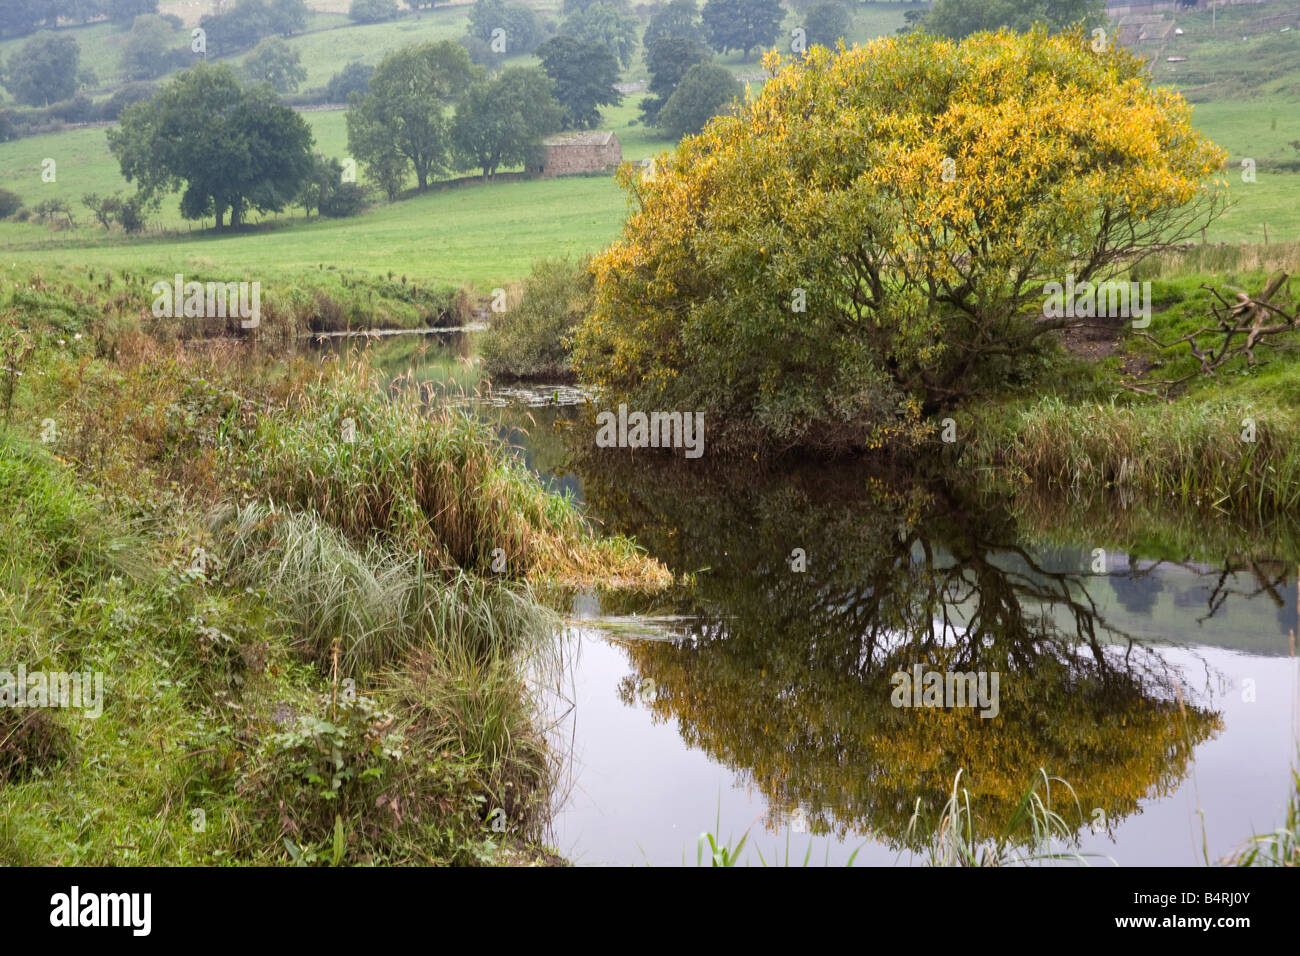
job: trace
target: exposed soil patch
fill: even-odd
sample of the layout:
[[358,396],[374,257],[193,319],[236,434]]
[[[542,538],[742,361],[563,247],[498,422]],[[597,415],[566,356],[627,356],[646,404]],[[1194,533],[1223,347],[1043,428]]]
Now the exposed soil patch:
[[1098,361],[1116,354],[1120,351],[1124,327],[1129,320],[1122,318],[1097,318],[1089,321],[1088,325],[1060,330],[1059,334],[1062,345],[1072,354],[1089,360]]
[[[1098,317],[1091,319],[1083,320],[1086,324],[1060,330],[1059,339],[1063,346],[1072,354],[1091,361],[1099,361],[1122,352],[1125,335],[1131,319],[1120,317]],[[1140,376],[1152,367],[1152,359],[1143,354],[1127,357],[1125,369],[1130,375]],[[1168,310],[1169,305],[1152,308],[1152,317]]]

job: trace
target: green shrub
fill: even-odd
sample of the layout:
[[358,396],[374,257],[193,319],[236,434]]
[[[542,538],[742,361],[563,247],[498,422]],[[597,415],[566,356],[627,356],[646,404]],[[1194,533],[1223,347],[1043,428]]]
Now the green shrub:
[[0,219],[8,218],[23,208],[23,203],[20,197],[16,194],[9,190],[0,189]]
[[322,215],[333,218],[343,218],[358,215],[365,206],[365,198],[364,191],[357,183],[345,182],[338,185],[336,189],[327,197],[322,200],[319,208]]
[[355,22],[365,24],[376,23],[396,19],[398,12],[397,3],[393,0],[353,0],[348,11],[348,17]]
[[518,306],[498,315],[480,345],[486,371],[493,377],[509,379],[571,379],[573,375],[570,353],[572,332],[591,309],[592,279],[585,260],[577,262],[566,259],[547,259],[536,263],[524,284],[522,300]]

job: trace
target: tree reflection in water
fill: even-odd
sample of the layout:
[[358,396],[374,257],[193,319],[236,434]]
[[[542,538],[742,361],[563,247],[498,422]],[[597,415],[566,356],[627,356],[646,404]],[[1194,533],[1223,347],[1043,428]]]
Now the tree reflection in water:
[[[1039,767],[1070,782],[1081,804],[1054,807],[1079,829],[1091,823],[1099,807],[1110,825],[1137,811],[1139,800],[1167,795],[1181,783],[1194,747],[1221,728],[1221,716],[1197,704],[1198,695],[1160,654],[1105,621],[1091,592],[1109,584],[1070,552],[1042,553],[1022,546],[1020,530],[1004,505],[939,484],[894,484],[858,470],[825,466],[759,481],[753,472],[699,476],[678,465],[613,454],[580,457],[576,466],[590,511],[613,530],[630,533],[678,574],[698,572],[675,611],[693,617],[689,634],[677,641],[623,641],[631,666],[620,692],[628,703],[647,679],[654,681],[653,719],[675,720],[686,744],[706,752],[763,791],[771,808],[769,826],[801,806],[814,833],[874,832],[895,847],[918,847],[929,835],[908,826],[918,797],[932,827],[961,767],[977,821],[991,829],[1005,826]],[[918,664],[926,670],[986,671],[1000,674],[1000,714],[983,720],[976,709],[894,707],[890,676]],[[791,570],[794,549],[806,552],[806,571]],[[631,606],[611,597],[602,609],[615,614]]]

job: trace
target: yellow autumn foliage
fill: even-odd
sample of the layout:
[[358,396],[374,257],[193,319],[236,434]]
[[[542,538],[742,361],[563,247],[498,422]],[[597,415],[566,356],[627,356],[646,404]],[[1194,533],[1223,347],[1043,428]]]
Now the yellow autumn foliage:
[[802,59],[768,55],[769,82],[732,116],[721,116],[648,170],[623,170],[633,207],[621,238],[595,260],[596,307],[576,337],[575,367],[583,379],[631,407],[704,411],[710,415],[711,442],[737,445],[859,447],[891,425],[896,443],[921,438],[913,408],[927,415],[996,387],[1034,347],[1051,323],[1037,322],[1045,281],[1107,279],[1154,249],[1196,231],[1220,206],[1214,177],[1226,154],[1191,128],[1189,107],[1178,94],[1153,87],[1141,61],[1119,48],[1095,53],[1081,28],[1064,34],[988,32],[955,42],[922,35],[887,37],[837,53],[816,46]]

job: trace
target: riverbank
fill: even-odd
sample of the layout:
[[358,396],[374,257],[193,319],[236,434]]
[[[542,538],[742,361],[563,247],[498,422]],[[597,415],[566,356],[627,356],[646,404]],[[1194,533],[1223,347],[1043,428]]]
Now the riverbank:
[[[1300,392],[1300,350],[1286,316],[1295,317],[1300,293],[1292,276],[1300,267],[1300,246],[1193,249],[1158,259],[1132,277],[1150,284],[1151,324],[1139,332],[1125,320],[1098,320],[1088,329],[1065,334],[1061,349],[1047,356],[1033,380],[1013,383],[993,402],[970,406],[954,415],[955,452],[963,467],[977,468],[1009,487],[1035,487],[1043,491],[1157,496],[1184,506],[1265,517],[1286,512],[1300,503],[1300,420],[1294,411]],[[1252,336],[1238,332],[1226,335],[1216,327],[1215,309],[1228,316],[1241,298],[1257,296],[1278,278],[1282,280],[1271,298],[1278,310],[1264,324],[1282,328],[1258,339],[1250,353],[1235,351]],[[1187,337],[1207,358],[1195,356]]]
[[[281,864],[550,864],[562,862],[545,844],[557,760],[537,725],[536,684],[552,667],[557,616],[537,599],[537,585],[604,579],[654,589],[668,576],[628,540],[594,534],[572,501],[548,493],[483,424],[460,412],[430,410],[414,395],[391,401],[363,365],[261,354],[223,337],[181,340],[152,334],[133,281],[69,270],[77,279],[28,277],[6,296],[0,320],[0,669],[53,683],[75,673],[103,691],[96,707],[82,694],[59,706],[25,687],[26,700],[0,710],[0,858],[6,864],[172,865]],[[310,297],[311,288],[293,287],[290,302]]]
[[[711,523],[692,513],[670,519],[665,498],[688,510],[753,496],[752,473],[732,495],[702,495],[693,470],[606,467],[609,489],[583,472],[583,509],[546,488],[489,428],[441,401],[427,372],[379,347],[304,355],[272,326],[242,340],[152,318],[140,297],[81,269],[18,283],[2,312],[0,482],[4,537],[0,544],[0,662],[24,661],[27,672],[101,675],[103,715],[93,720],[71,709],[0,709],[0,858],[6,862],[131,864],[366,863],[555,864],[568,850],[546,846],[564,748],[547,737],[538,690],[560,664],[555,593],[615,585],[633,611],[674,577],[690,605],[733,583],[741,597],[719,619],[730,630],[768,617],[814,646],[821,635],[849,631],[800,609],[802,574],[772,592],[773,563],[802,546],[817,572],[833,567],[846,594],[866,579],[883,593],[890,572],[826,554],[826,541],[870,539],[869,555],[907,552],[898,530],[916,521],[914,502],[875,499],[819,530],[797,522],[772,535],[743,515]],[[1260,370],[1199,382],[1167,403],[1123,388],[1131,373],[1167,375],[1118,334],[1102,355],[1055,354],[1039,379],[1053,388],[1009,387],[1001,402],[962,422],[954,449],[941,444],[929,466],[965,475],[975,454],[989,453],[982,479],[1020,488],[1012,500],[1060,520],[1061,490],[1077,490],[1092,506],[1070,509],[1092,547],[1123,554],[1133,539],[1177,539],[1182,558],[1209,547],[1195,517],[1216,503],[1195,498],[1204,476],[1193,453],[1172,459],[1142,427],[1122,437],[1151,449],[1145,476],[1186,472],[1172,496],[1106,480],[1102,464],[1072,484],[1015,468],[1031,437],[1089,463],[1124,447],[1098,430],[1112,422],[1090,410],[1112,391],[1114,414],[1170,416],[1169,447],[1219,451],[1227,475],[1229,425],[1185,416],[1191,402],[1275,399],[1280,423],[1260,414],[1260,435],[1290,425],[1278,393],[1296,373],[1289,349],[1274,349]],[[1267,269],[1184,273],[1152,280],[1162,336],[1196,320],[1203,281],[1257,288]],[[629,645],[628,658],[659,687],[655,713],[672,711],[664,688],[688,691],[707,676],[682,670],[671,647],[658,642]],[[586,431],[542,426],[521,413],[520,426],[534,431],[526,460],[533,469],[565,471]],[[1115,493],[1177,508],[1185,524],[1111,528],[1104,520],[1137,519],[1106,504]],[[1275,467],[1237,476],[1282,494],[1289,486],[1275,436],[1255,452]],[[997,786],[981,797],[1006,810],[1032,765],[980,772]],[[642,484],[644,527],[613,518],[610,502],[636,499]],[[479,381],[468,336],[456,336],[471,390]],[[1183,728],[1187,718],[1147,702],[1155,725]],[[1053,773],[1066,771],[1048,740],[1036,761]],[[763,514],[800,514],[778,493]],[[1084,793],[1095,789],[1081,766],[1066,774]],[[682,701],[730,699],[695,688]],[[587,512],[618,534],[592,534]],[[1145,791],[1136,781],[1124,801],[1131,808]],[[1294,553],[1290,538],[1264,557]],[[529,329],[550,327],[543,309]],[[819,670],[809,689],[831,686]],[[559,295],[567,323],[573,296]],[[907,819],[890,820],[901,840]]]

